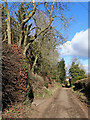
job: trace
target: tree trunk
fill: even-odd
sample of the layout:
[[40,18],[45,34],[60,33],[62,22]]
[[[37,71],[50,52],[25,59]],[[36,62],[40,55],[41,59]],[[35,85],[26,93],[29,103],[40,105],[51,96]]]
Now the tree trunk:
[[11,33],[10,20],[10,13],[8,7],[7,0],[5,0],[5,8],[7,15],[7,27],[8,39],[8,44],[11,44]]
[[23,33],[23,28],[26,22],[27,23],[35,13],[36,12],[36,8],[34,0],[33,1],[33,8],[31,13],[30,13],[26,19],[22,20],[21,27],[20,39],[18,45],[20,47],[22,43],[23,37],[24,31]]
[[19,48],[21,46],[23,38],[24,33],[23,30],[24,25],[25,24],[21,23],[20,28],[20,38],[18,44]]
[[23,51],[23,55],[26,56],[26,52],[29,47],[30,43],[28,43],[25,47]]
[[27,34],[25,34],[24,42],[24,46],[26,46],[27,42],[27,38],[28,38]]
[[32,66],[31,72],[32,71],[33,72],[34,71],[34,67],[36,64],[38,58],[37,54],[34,61],[34,62]]
[[20,47],[22,42],[23,36],[23,31],[21,29],[20,34],[20,39],[18,43],[19,48]]
[[27,26],[25,34],[24,45],[25,47],[27,43],[28,34],[29,28],[28,23],[27,21]]

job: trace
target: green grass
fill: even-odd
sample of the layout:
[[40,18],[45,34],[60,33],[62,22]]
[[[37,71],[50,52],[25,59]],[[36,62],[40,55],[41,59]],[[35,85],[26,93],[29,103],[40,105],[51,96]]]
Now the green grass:
[[37,93],[39,92],[34,92],[34,98],[39,98],[44,97],[43,94]]
[[34,97],[37,98],[47,98],[53,95],[56,90],[61,87],[60,85],[56,85],[52,88],[44,88],[42,94],[37,92],[34,93]]
[[53,93],[53,91],[48,89],[44,89],[44,92],[47,97],[52,95]]
[[34,95],[35,98],[44,98],[52,95],[52,91],[49,90],[45,88],[46,89],[44,89],[42,94],[38,93],[35,92]]

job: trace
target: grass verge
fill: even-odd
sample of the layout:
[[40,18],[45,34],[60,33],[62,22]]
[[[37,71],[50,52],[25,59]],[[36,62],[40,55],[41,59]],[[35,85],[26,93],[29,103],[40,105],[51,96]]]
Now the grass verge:
[[84,92],[82,92],[83,90],[84,89],[74,90],[72,86],[72,89],[71,89],[74,94],[78,96],[77,97],[81,100],[79,101],[86,103],[89,108],[90,106],[88,103],[89,102],[87,98],[88,97],[86,97]]
[[35,92],[34,94],[34,98],[47,98],[53,95],[57,89],[61,87],[61,85],[60,84],[56,84],[52,87],[48,88],[44,87],[43,90],[43,92],[41,93]]

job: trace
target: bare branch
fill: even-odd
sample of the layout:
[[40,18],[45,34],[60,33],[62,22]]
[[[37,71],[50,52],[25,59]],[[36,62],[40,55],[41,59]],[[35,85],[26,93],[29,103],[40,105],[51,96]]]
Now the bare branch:
[[52,14],[54,6],[55,0],[54,1],[52,5],[52,8],[50,12],[50,21],[47,26],[40,31],[37,35],[38,36],[46,30],[48,29],[51,24],[53,20]]
[[45,2],[46,8],[49,13],[50,13],[50,10],[48,8],[47,2]]
[[36,7],[41,4],[44,4],[40,2],[42,1],[40,0],[36,6]]
[[30,30],[28,31],[31,31],[37,28],[41,30],[41,28],[39,27],[35,27],[37,26],[34,27]]
[[29,14],[27,18],[22,21],[22,24],[26,23],[26,21],[27,23],[30,18],[31,20],[31,17],[35,14],[36,8],[35,1],[33,0],[32,1],[33,5],[33,9],[31,13]]
[[52,15],[52,14],[54,6],[55,0],[54,1],[52,7],[50,14],[51,17]]

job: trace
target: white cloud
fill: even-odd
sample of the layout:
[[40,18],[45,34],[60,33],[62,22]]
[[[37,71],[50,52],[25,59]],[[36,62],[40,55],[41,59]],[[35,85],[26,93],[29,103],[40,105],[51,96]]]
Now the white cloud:
[[88,29],[85,31],[83,31],[77,32],[71,41],[67,41],[67,42],[63,44],[61,48],[62,48],[61,54],[63,55],[76,56],[84,57],[88,57]]

